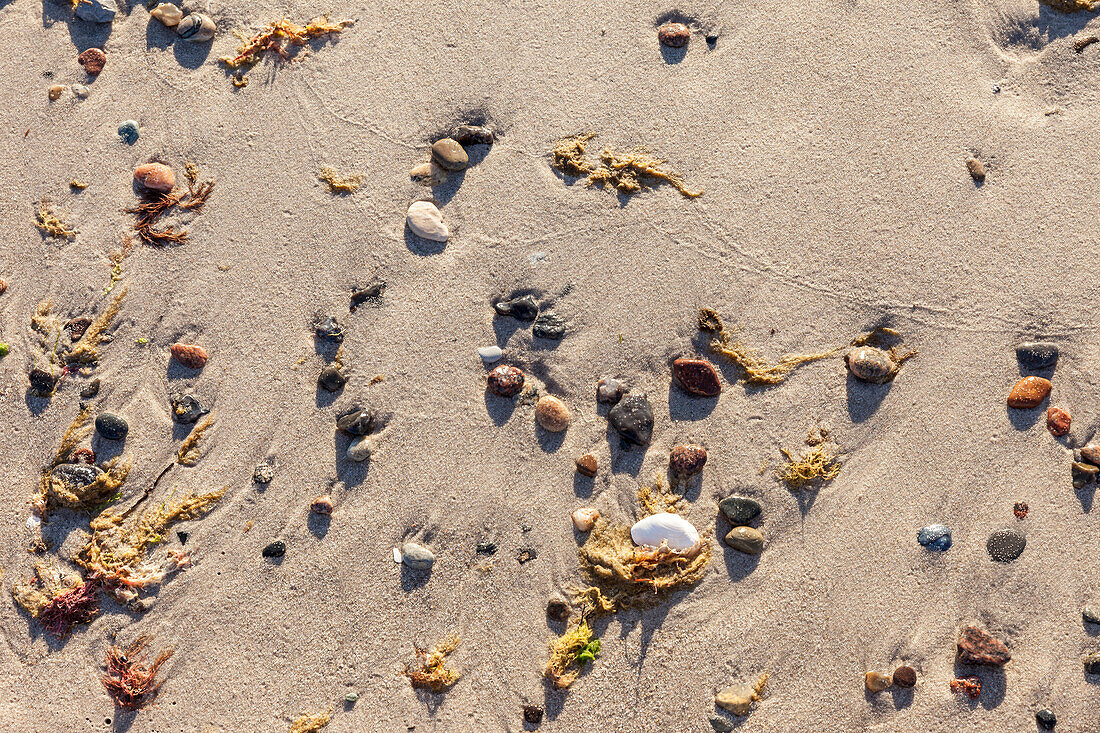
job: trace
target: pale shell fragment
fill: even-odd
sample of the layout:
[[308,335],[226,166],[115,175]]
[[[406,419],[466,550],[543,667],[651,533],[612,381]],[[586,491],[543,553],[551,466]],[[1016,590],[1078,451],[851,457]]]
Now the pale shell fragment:
[[394,563],[400,564],[402,562],[403,558],[402,554],[399,548],[394,547],[393,550],[393,559]]
[[699,533],[692,524],[677,514],[663,512],[643,518],[633,525],[631,529],[631,538],[639,546],[659,547],[664,543],[669,549],[681,552],[689,550],[699,543],[700,539]]
[[158,20],[166,26],[171,27],[177,26],[183,17],[182,11],[177,5],[170,3],[160,3],[150,11],[150,15]]
[[591,530],[600,516],[598,509],[587,507],[583,507],[575,510],[572,514],[572,520],[575,527],[578,531],[586,532]]

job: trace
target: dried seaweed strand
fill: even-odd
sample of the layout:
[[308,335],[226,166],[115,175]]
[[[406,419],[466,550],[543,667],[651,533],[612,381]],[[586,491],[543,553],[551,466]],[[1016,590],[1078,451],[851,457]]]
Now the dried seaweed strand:
[[121,304],[129,289],[123,288],[97,318],[91,324],[77,343],[72,348],[66,356],[66,360],[71,364],[86,364],[98,362],[100,356],[98,348],[102,341],[103,335],[121,309]]
[[414,645],[417,661],[415,665],[406,664],[404,673],[413,687],[427,689],[436,693],[443,692],[455,684],[461,677],[461,673],[446,666],[446,659],[457,647],[460,641],[459,634],[451,633],[429,651]]
[[664,167],[667,161],[654,156],[643,148],[637,148],[620,154],[610,146],[605,147],[598,156],[599,166],[594,166],[587,160],[587,143],[595,133],[586,133],[560,140],[551,151],[554,167],[569,175],[587,178],[586,185],[612,185],[622,193],[633,194],[641,191],[647,179],[670,184],[686,198],[696,198],[704,193],[702,189],[693,191],[687,187],[679,173]]
[[1040,4],[1046,5],[1058,11],[1065,13],[1072,13],[1082,11],[1092,11],[1100,9],[1100,0],[1039,0]]
[[841,467],[839,459],[827,443],[820,443],[809,448],[796,459],[787,449],[781,449],[787,460],[777,471],[777,478],[786,483],[792,488],[797,489],[804,488],[818,482],[833,480],[839,474]]
[[331,719],[331,714],[327,712],[322,713],[308,714],[303,714],[294,721],[288,733],[316,733],[327,725]]
[[187,211],[200,212],[205,205],[214,187],[214,181],[210,180],[198,184],[198,168],[192,163],[186,163],[185,170],[187,193],[175,191],[165,193],[149,191],[143,193],[141,202],[135,207],[124,210],[136,216],[134,229],[146,244],[157,246],[182,243],[188,236],[188,230],[169,225],[159,229],[155,228],[160,219],[174,207]]
[[148,637],[140,636],[124,650],[114,645],[108,648],[106,656],[107,674],[101,677],[102,683],[118,707],[127,710],[139,710],[154,699],[162,683],[155,679],[160,668],[174,653],[173,649],[169,648],[162,652],[146,667],[143,651],[148,642]]
[[195,427],[182,443],[177,453],[176,461],[181,465],[190,467],[195,465],[201,457],[201,452],[199,449],[199,444],[205,433],[213,424],[214,418],[213,414],[206,416],[204,421]]
[[333,168],[326,166],[322,166],[318,176],[320,180],[326,184],[332,194],[348,194],[357,191],[360,187],[364,176],[361,174],[354,174],[346,176],[340,176]]
[[250,39],[245,36],[238,34],[244,43],[238,48],[236,56],[226,56],[219,59],[226,66],[233,69],[258,64],[266,52],[271,52],[285,61],[291,61],[293,57],[287,50],[290,46],[303,46],[311,39],[340,32],[354,22],[349,20],[332,21],[326,16],[321,16],[312,20],[304,26],[296,25],[284,18],[270,23]]
[[58,239],[71,240],[75,238],[77,232],[59,218],[47,199],[43,198],[39,203],[35,216],[35,225],[44,235]]

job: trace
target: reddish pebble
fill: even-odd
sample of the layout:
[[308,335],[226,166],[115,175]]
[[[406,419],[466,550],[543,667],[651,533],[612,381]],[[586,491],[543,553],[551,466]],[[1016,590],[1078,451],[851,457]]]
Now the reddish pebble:
[[576,470],[583,475],[589,477],[595,477],[598,469],[598,462],[597,457],[593,454],[589,453],[576,458]]
[[107,60],[107,56],[103,50],[96,48],[89,48],[81,53],[77,58],[78,63],[82,65],[87,73],[91,75],[98,75],[102,70]]
[[95,454],[90,448],[81,448],[72,452],[69,456],[69,461],[72,463],[80,463],[90,465],[95,465]]
[[916,683],[917,679],[916,671],[908,665],[904,665],[897,668],[893,674],[893,679],[894,685],[900,688],[907,689],[914,687]]
[[207,361],[208,357],[206,352],[201,346],[189,344],[175,343],[170,348],[172,357],[185,367],[192,369],[199,369],[203,368]]
[[0,295],[6,292],[8,285],[6,280],[0,277]]
[[714,366],[707,360],[680,358],[674,361],[673,366],[674,374],[683,389],[690,394],[698,396],[711,397],[717,396],[721,391],[721,384]]
[[985,631],[975,626],[968,626],[963,629],[957,642],[957,661],[962,664],[993,666],[1002,666],[1011,660],[1011,655],[1006,645]]
[[505,365],[501,365],[492,370],[488,376],[488,388],[493,394],[503,397],[513,397],[522,390],[525,379],[524,373],[516,367]]
[[134,168],[134,180],[146,189],[166,193],[171,191],[175,183],[174,173],[169,166],[159,163],[147,163]]
[[687,26],[682,23],[666,23],[658,28],[658,38],[660,43],[668,47],[676,48],[680,48],[684,46],[689,42],[690,36],[690,31]]
[[671,472],[678,477],[684,478],[692,476],[700,472],[703,468],[707,459],[707,451],[701,446],[692,444],[678,445],[671,451],[669,463]]
[[1029,507],[1027,503],[1021,501],[1014,504],[1013,510],[1014,516],[1018,519],[1022,520],[1028,515]]
[[1043,377],[1029,376],[1022,379],[1012,388],[1007,401],[1009,407],[1018,408],[1033,408],[1039,406],[1050,394],[1052,387],[1051,382]]
[[1071,417],[1069,413],[1063,409],[1058,407],[1051,407],[1047,409],[1046,420],[1048,430],[1056,437],[1060,437],[1065,435],[1069,432],[1071,424]]
[[315,513],[321,515],[331,515],[334,508],[334,503],[330,496],[326,495],[315,498],[310,506],[310,510]]
[[976,699],[980,696],[981,690],[981,682],[979,678],[975,676],[960,678],[956,678],[951,681],[950,686],[951,691],[955,693],[964,693],[971,699]]

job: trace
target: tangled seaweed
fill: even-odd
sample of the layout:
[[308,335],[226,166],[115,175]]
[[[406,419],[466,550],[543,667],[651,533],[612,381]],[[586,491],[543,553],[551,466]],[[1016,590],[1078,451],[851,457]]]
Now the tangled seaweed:
[[404,673],[413,687],[425,689],[438,693],[446,691],[460,679],[461,673],[446,666],[446,659],[458,646],[461,638],[456,634],[450,634],[429,651],[414,645],[414,649],[417,659],[416,665],[405,665]]
[[828,443],[822,442],[808,448],[796,459],[787,449],[781,449],[787,460],[776,472],[776,477],[794,489],[809,488],[834,479],[839,474],[841,467],[839,459]]
[[1082,11],[1089,11],[1100,10],[1100,0],[1039,0],[1040,4],[1046,5],[1058,11],[1065,13],[1072,13]]
[[906,350],[902,348],[903,339],[900,333],[889,327],[878,327],[869,332],[862,334],[852,341],[852,347],[858,347],[867,345],[887,351],[893,364],[892,369],[881,377],[880,383],[892,381],[896,376],[902,364],[909,359],[918,355],[918,350]]
[[549,659],[543,670],[545,676],[559,689],[566,689],[578,678],[580,671],[580,657],[594,645],[596,650],[588,655],[592,658],[599,652],[599,640],[593,638],[594,633],[588,622],[582,621],[566,630],[564,634],[549,643]]
[[326,166],[322,166],[318,176],[320,180],[326,184],[331,194],[348,194],[357,191],[360,187],[364,176],[361,174],[354,174],[346,176],[340,176],[333,168]]
[[567,175],[586,178],[586,185],[612,186],[622,193],[633,194],[640,192],[644,185],[656,185],[652,183],[646,183],[646,179],[670,184],[686,198],[693,198],[703,195],[703,190],[689,190],[678,172],[663,167],[668,161],[654,156],[642,148],[637,148],[625,153],[618,153],[609,145],[599,153],[599,165],[592,165],[587,159],[587,143],[596,133],[584,133],[558,141],[551,153],[553,166]]
[[321,16],[312,20],[304,26],[295,25],[284,18],[270,23],[250,39],[238,33],[238,37],[244,42],[237,50],[237,55],[221,57],[220,61],[232,70],[245,66],[253,66],[261,61],[265,52],[271,52],[285,61],[291,61],[293,57],[287,50],[289,46],[304,46],[309,40],[326,35],[338,33],[354,22],[349,20],[332,21],[326,16]]
[[710,342],[710,352],[727,357],[744,370],[746,383],[756,385],[776,385],[786,380],[790,374],[801,365],[831,357],[841,352],[844,347],[838,347],[828,351],[810,354],[790,354],[782,356],[776,363],[770,364],[760,356],[758,350],[747,347],[739,341],[733,341],[717,312],[709,308],[702,308],[698,317],[698,326],[700,330],[714,335]]
[[14,600],[34,618],[38,620],[47,632],[59,638],[66,636],[75,625],[92,622],[99,610],[96,597],[97,585],[94,581],[84,581],[80,574],[73,572],[63,576],[59,570],[41,563],[36,563],[34,576],[26,583],[14,584],[12,591]]
[[71,458],[78,445],[90,432],[90,409],[86,408],[80,411],[65,432],[52,459],[41,471],[39,489],[32,501],[35,511],[44,517],[51,508],[63,507],[91,512],[104,502],[117,495],[128,476],[131,465],[129,460],[120,456],[105,464],[106,470],[89,483],[83,486],[67,483],[53,474],[54,469],[63,464],[71,462]]
[[174,650],[169,648],[160,654],[146,667],[143,651],[148,642],[147,636],[140,636],[124,650],[114,645],[108,648],[106,655],[107,674],[101,677],[102,683],[118,707],[127,710],[138,710],[154,699],[162,683],[155,680],[160,667],[173,655]]
[[326,712],[325,713],[303,714],[294,721],[289,730],[289,733],[316,733],[325,727],[331,719],[331,714]]
[[187,192],[173,191],[165,193],[150,191],[143,192],[142,201],[138,206],[124,210],[128,213],[136,215],[134,229],[146,244],[157,246],[182,243],[188,236],[188,230],[178,228],[171,224],[159,229],[154,228],[162,217],[174,207],[186,211],[200,212],[205,205],[214,187],[214,181],[210,180],[198,184],[199,168],[191,162],[185,165],[185,175],[187,183]]
[[176,461],[181,465],[190,467],[195,465],[201,457],[201,452],[199,449],[199,444],[204,436],[205,432],[213,425],[214,419],[213,414],[207,416],[205,420],[194,428],[194,429],[181,444],[177,454]]
[[75,238],[77,232],[59,218],[48,200],[43,198],[39,203],[35,216],[35,226],[46,236],[58,239],[71,240]]

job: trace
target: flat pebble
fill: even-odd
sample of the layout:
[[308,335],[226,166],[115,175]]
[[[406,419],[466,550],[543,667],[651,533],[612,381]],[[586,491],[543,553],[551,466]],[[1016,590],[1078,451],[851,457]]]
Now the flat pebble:
[[443,223],[442,213],[433,203],[426,201],[417,201],[409,206],[406,220],[409,228],[415,235],[428,240],[442,242],[448,241],[450,235],[448,227]]
[[347,704],[353,704],[357,702],[359,698],[359,694],[353,691],[346,694],[344,699]]
[[1053,730],[1055,727],[1057,722],[1057,718],[1054,712],[1049,709],[1044,708],[1036,712],[1035,717],[1037,725],[1044,730]]
[[534,323],[532,330],[533,335],[536,337],[549,340],[561,340],[564,336],[566,332],[566,326],[564,318],[551,311],[547,311],[539,314]]
[[1044,378],[1033,376],[1028,376],[1017,382],[1010,392],[1007,401],[1008,407],[1022,409],[1038,407],[1050,394],[1052,387],[1051,382]]
[[493,555],[498,551],[498,547],[496,543],[491,541],[482,541],[477,543],[476,548],[477,555]]
[[368,408],[354,408],[346,412],[337,418],[336,424],[336,428],[341,431],[354,436],[363,436],[369,433],[373,423],[373,412]]
[[734,724],[719,715],[712,715],[708,720],[715,733],[732,733],[734,730]]
[[208,15],[197,13],[192,13],[183,18],[176,26],[178,35],[183,39],[193,43],[199,43],[209,41],[215,36],[216,26],[213,20]]
[[495,136],[493,130],[486,126],[468,125],[459,125],[452,131],[451,138],[458,142],[461,146],[480,145],[490,145],[494,142]]
[[654,425],[654,415],[651,406],[645,394],[629,394],[617,403],[608,413],[608,421],[621,437],[628,442],[637,445],[647,445],[650,441]]
[[466,168],[469,161],[468,156],[462,145],[452,138],[443,138],[432,145],[431,153],[432,161],[449,172],[459,171]]
[[1072,484],[1075,489],[1080,489],[1087,485],[1095,482],[1100,472],[1100,467],[1089,463],[1079,462],[1074,462],[1071,468],[1071,476]]
[[1083,461],[1095,465],[1100,466],[1100,445],[1094,443],[1090,443],[1080,449],[1081,457]]
[[753,702],[757,699],[757,689],[753,684],[743,683],[730,686],[719,692],[715,697],[715,705],[738,716],[748,715],[751,711]]
[[604,404],[609,404],[613,405],[618,403],[622,397],[625,391],[624,385],[620,380],[613,378],[602,378],[597,382],[596,393],[597,401]]
[[117,12],[117,8],[112,0],[82,0],[75,5],[75,15],[80,19],[96,23],[108,23],[113,20]]
[[731,496],[723,499],[719,504],[720,511],[733,526],[747,526],[762,512],[761,504],[753,498],[735,496]]
[[765,544],[765,539],[763,534],[758,530],[754,528],[746,526],[736,526],[725,537],[726,544],[735,549],[744,553],[754,555],[758,555],[763,551]]
[[522,390],[525,380],[524,372],[516,367],[507,365],[500,365],[492,370],[487,377],[488,388],[491,393],[503,397],[513,397]]
[[134,144],[139,138],[139,127],[137,122],[133,120],[125,120],[117,127],[117,133],[122,140],[128,144]]
[[1059,358],[1059,348],[1056,343],[1036,341],[1038,342],[1023,342],[1016,347],[1016,354],[1019,364],[1027,369],[1038,370],[1054,366]]
[[971,625],[965,627],[960,634],[957,643],[957,661],[962,664],[990,666],[1002,666],[1011,660],[1011,655],[1006,645],[1001,641],[979,627]]
[[172,416],[175,421],[182,424],[190,424],[196,422],[201,416],[207,412],[203,408],[198,400],[192,395],[180,393],[176,393],[169,397]]
[[402,563],[413,570],[424,571],[430,570],[434,564],[435,556],[429,549],[416,543],[408,542],[401,547]]
[[348,448],[347,453],[348,458],[357,462],[361,462],[370,458],[374,451],[374,445],[370,437],[363,435],[352,440]]
[[707,453],[704,447],[694,444],[685,444],[674,447],[670,453],[669,466],[671,473],[678,478],[687,478],[698,474],[703,468],[707,460]]
[[571,614],[571,610],[569,604],[562,598],[554,596],[549,599],[546,606],[546,614],[549,619],[559,622],[563,622],[567,620]]
[[145,189],[166,193],[171,191],[175,183],[175,178],[172,169],[166,165],[159,163],[148,163],[135,167],[134,172],[134,180]]
[[539,425],[545,430],[555,433],[564,431],[568,428],[571,416],[569,409],[559,398],[547,395],[540,398],[536,404],[535,415]]
[[859,380],[871,383],[881,384],[891,380],[896,373],[898,368],[896,363],[890,353],[882,349],[869,346],[860,346],[849,351],[845,358],[846,365],[851,374]]
[[950,529],[944,525],[940,524],[931,524],[919,529],[917,537],[919,544],[932,550],[937,551],[945,551],[951,547],[952,541]]
[[1012,562],[1020,556],[1026,547],[1026,539],[1020,531],[1012,528],[998,530],[991,534],[986,543],[987,550],[991,558],[998,562]]
[[342,343],[345,337],[344,331],[342,327],[334,316],[330,316],[319,314],[313,318],[312,324],[315,334],[318,339],[335,343]]
[[478,354],[485,363],[493,363],[500,360],[503,355],[503,351],[499,346],[495,346],[478,347]]
[[331,497],[327,495],[316,497],[311,503],[310,508],[311,512],[320,515],[327,516],[332,514],[334,507],[334,503]]
[[102,413],[95,419],[95,428],[98,434],[105,439],[115,441],[124,439],[128,433],[128,423],[121,417],[111,413]]
[[410,179],[415,183],[426,186],[432,187],[439,186],[447,181],[448,175],[446,170],[434,162],[428,162],[416,166],[409,171]]
[[539,314],[539,306],[533,295],[525,295],[511,300],[501,301],[494,304],[494,308],[498,314],[513,317],[519,320],[528,321],[532,321],[536,320]]
[[1100,625],[1100,609],[1090,606],[1085,606],[1082,611],[1082,618],[1084,622],[1096,625]]
[[966,164],[968,171],[973,180],[977,182],[981,182],[985,180],[986,176],[985,166],[980,160],[974,157],[967,158]]
[[873,693],[878,693],[887,689],[893,685],[892,674],[873,671],[865,672],[865,686],[867,690]]
[[680,48],[686,46],[690,39],[690,31],[687,26],[682,23],[666,23],[658,28],[658,38],[660,43],[665,46],[673,48]]
[[591,478],[596,476],[598,468],[598,462],[597,458],[594,454],[588,453],[578,457],[575,461],[576,470],[583,475]]
[[320,372],[318,376],[318,385],[323,389],[329,392],[336,392],[343,388],[346,383],[346,378],[341,371],[339,366],[332,364],[327,364]]
[[51,476],[59,480],[71,490],[84,488],[94,482],[104,472],[96,466],[79,463],[67,463],[56,466],[51,472]]
[[68,331],[71,340],[75,343],[83,336],[87,329],[91,324],[91,319],[86,317],[79,317],[69,320],[65,325],[65,330]]
[[80,99],[87,99],[90,94],[90,88],[82,84],[74,84],[71,88],[74,96]]
[[1054,437],[1061,437],[1067,434],[1071,427],[1072,418],[1070,414],[1065,410],[1059,407],[1049,407],[1046,413],[1046,424],[1049,431]]
[[380,280],[376,280],[364,287],[352,287],[350,310],[355,311],[360,305],[367,304],[376,305],[380,304],[387,285],[386,281]]
[[275,540],[263,548],[262,555],[265,558],[279,558],[284,556],[287,548],[285,542],[281,540]]
[[181,343],[178,342],[171,345],[170,350],[171,356],[182,365],[191,369],[202,369],[208,361],[208,355],[204,348],[198,345]]
[[902,665],[895,670],[893,674],[893,684],[899,688],[908,689],[915,687],[917,679],[916,671],[913,667],[906,665]]
[[177,26],[183,17],[182,11],[177,5],[170,3],[160,3],[150,11],[150,16],[155,18],[166,26],[171,27]]
[[99,74],[103,69],[107,61],[107,57],[104,51],[98,48],[89,48],[79,54],[77,60],[87,73],[94,76]]
[[95,397],[99,392],[101,384],[99,378],[93,378],[86,384],[82,388],[79,395],[83,398],[88,399]]
[[676,379],[685,392],[695,396],[712,397],[719,395],[721,391],[721,384],[714,366],[708,361],[699,359],[677,358],[673,364],[673,369]]
[[273,466],[267,463],[261,463],[255,467],[252,479],[255,483],[265,485],[270,483],[274,478],[275,474]]

